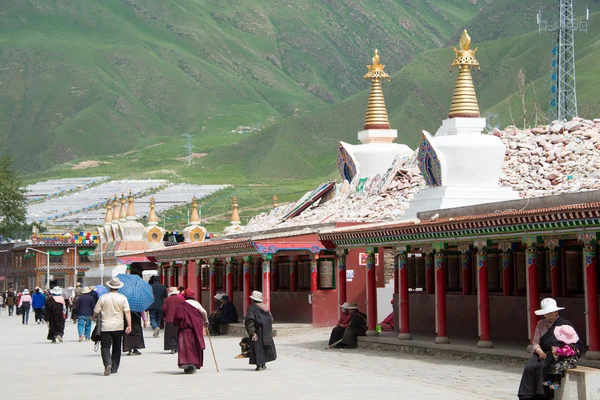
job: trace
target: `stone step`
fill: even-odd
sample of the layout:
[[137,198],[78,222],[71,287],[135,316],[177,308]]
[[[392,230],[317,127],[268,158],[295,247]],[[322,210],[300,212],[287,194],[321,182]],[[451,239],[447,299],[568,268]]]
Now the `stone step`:
[[[277,323],[273,325],[273,336],[286,336],[299,334],[306,333],[310,332],[313,328],[311,324],[282,323],[278,324]],[[234,324],[223,325],[221,328],[221,334],[226,335],[243,337],[247,335],[244,323],[232,323]]]

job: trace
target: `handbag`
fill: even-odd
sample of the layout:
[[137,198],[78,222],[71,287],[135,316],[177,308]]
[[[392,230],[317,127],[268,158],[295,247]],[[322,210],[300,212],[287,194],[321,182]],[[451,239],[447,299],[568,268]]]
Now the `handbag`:
[[96,323],[91,335],[91,339],[94,343],[94,351],[96,351],[97,352],[100,345],[101,339],[101,334],[102,322],[101,313],[98,313],[95,320]]

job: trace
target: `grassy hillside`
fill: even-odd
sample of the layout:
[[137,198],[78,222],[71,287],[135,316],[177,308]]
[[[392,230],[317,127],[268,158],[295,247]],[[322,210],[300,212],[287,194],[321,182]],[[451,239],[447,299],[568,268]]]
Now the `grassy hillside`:
[[383,49],[390,71],[396,71],[423,50],[443,46],[459,27],[471,19],[482,7],[468,0],[412,1],[349,0],[345,1],[289,0],[271,1],[243,0],[4,0],[0,9],[0,141],[0,154],[14,154],[18,170],[32,172],[78,158],[127,152],[146,138],[159,138],[163,142],[185,133],[211,137],[200,141],[215,141],[224,147],[239,136],[221,143],[218,134],[240,125],[271,124],[273,120],[292,117],[336,102],[366,88],[360,77],[374,47]]

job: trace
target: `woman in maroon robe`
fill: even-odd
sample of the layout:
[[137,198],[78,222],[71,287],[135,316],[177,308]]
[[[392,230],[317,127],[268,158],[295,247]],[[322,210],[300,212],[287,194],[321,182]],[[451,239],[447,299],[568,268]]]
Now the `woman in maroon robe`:
[[185,374],[191,374],[203,366],[203,352],[205,348],[205,344],[203,335],[204,325],[207,321],[207,313],[200,304],[194,300],[195,296],[195,292],[190,289],[186,289],[183,294],[186,300],[176,308],[173,323],[178,329],[178,362],[179,368],[184,369]]

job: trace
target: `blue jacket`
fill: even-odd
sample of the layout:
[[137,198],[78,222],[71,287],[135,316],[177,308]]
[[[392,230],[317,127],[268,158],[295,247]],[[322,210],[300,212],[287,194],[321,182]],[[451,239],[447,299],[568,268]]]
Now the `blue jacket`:
[[43,293],[39,292],[35,292],[32,296],[32,307],[33,309],[37,309],[44,308],[45,304],[45,296]]
[[85,317],[92,316],[94,307],[96,302],[92,296],[88,294],[84,294],[79,297],[76,306],[75,315]]

